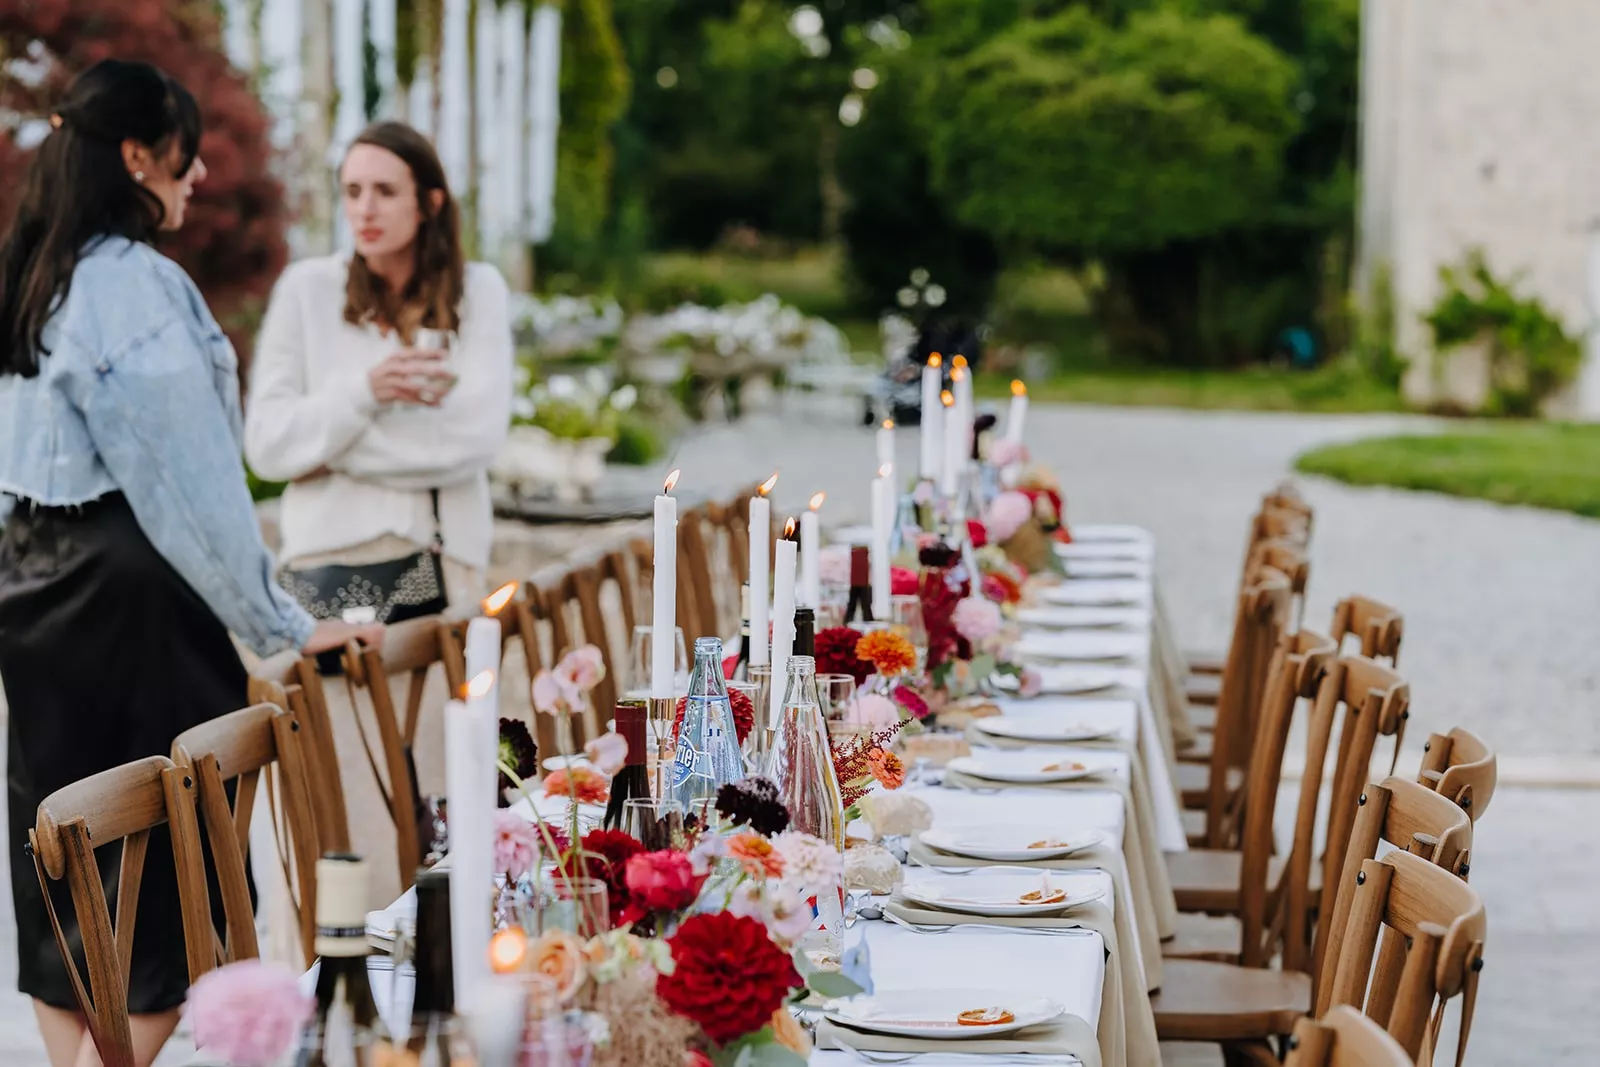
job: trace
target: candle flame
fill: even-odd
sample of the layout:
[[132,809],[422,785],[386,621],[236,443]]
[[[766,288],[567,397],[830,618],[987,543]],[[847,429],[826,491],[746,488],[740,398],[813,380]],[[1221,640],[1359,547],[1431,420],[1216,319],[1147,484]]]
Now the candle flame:
[[779,476],[779,472],[775,471],[770,477],[759,485],[757,491],[760,496],[765,497],[770,493],[777,483]]
[[668,475],[664,482],[664,492],[670,493],[675,487],[680,479],[681,473],[681,469],[673,469]]
[[1012,381],[1010,386],[1011,392],[1014,396],[1024,396],[1028,393],[1026,385],[1021,379],[1016,379]]
[[488,694],[492,689],[495,683],[495,674],[493,670],[485,669],[473,677],[466,685],[466,695],[470,698],[482,697]]
[[497,932],[491,939],[489,950],[490,963],[492,971],[497,974],[509,974],[520,970],[526,958],[527,952],[527,937],[520,928],[513,926]]
[[895,428],[895,424],[892,418],[883,419],[882,428],[887,430],[891,430]]
[[928,362],[928,366],[935,368],[938,368],[942,366],[942,358],[940,353],[935,352],[930,355]]
[[950,390],[943,390],[940,395],[940,399],[943,406],[948,408],[954,406],[954,396]]
[[952,367],[964,370],[968,365],[966,358],[960,354],[956,354],[952,360]]
[[960,366],[956,366],[950,371],[952,383],[959,382],[965,379],[966,375],[966,371],[964,367]]
[[818,510],[822,505],[826,498],[826,493],[819,491],[810,498],[809,505],[809,509],[814,512]]
[[893,465],[887,463],[880,466],[878,473],[880,478],[887,478],[891,476],[893,468]]
[[789,517],[786,522],[783,535],[785,539],[791,538],[795,532],[796,526],[796,521],[793,517]]
[[518,583],[514,581],[505,584],[496,590],[482,601],[481,605],[485,614],[492,616],[496,615],[513,599],[518,587]]

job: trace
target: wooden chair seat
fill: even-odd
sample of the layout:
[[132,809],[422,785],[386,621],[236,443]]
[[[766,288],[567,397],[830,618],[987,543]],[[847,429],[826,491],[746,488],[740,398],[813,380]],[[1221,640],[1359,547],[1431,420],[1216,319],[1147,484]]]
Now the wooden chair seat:
[[1205,846],[1207,834],[1206,825],[1206,811],[1185,809],[1180,814],[1183,829],[1188,843],[1191,848],[1201,848]]
[[[1167,854],[1166,861],[1177,906],[1180,912],[1232,913],[1238,911],[1243,862],[1242,851],[1192,848],[1185,852]],[[1268,864],[1268,902],[1276,896],[1287,861],[1284,855],[1270,857]]]
[[1209,766],[1213,756],[1214,746],[1214,734],[1207,732],[1197,732],[1192,743],[1175,754],[1176,763]]
[[[1179,792],[1185,809],[1204,809],[1209,801],[1211,768],[1207,765],[1183,762],[1177,764],[1175,770],[1175,785]],[[1231,796],[1243,785],[1244,773],[1241,768],[1229,767],[1226,773],[1226,789]]]
[[1185,692],[1191,704],[1214,707],[1221,695],[1221,673],[1216,674],[1190,675],[1185,681]]
[[1202,705],[1191,703],[1187,709],[1187,713],[1191,724],[1197,732],[1206,733],[1214,732],[1216,724],[1216,708],[1212,706]]
[[1242,922],[1234,915],[1209,915],[1187,912],[1178,915],[1174,937],[1161,943],[1162,956],[1168,959],[1210,960],[1216,962],[1237,964],[1240,960],[1243,931]]
[[1207,961],[1178,959],[1164,961],[1162,989],[1150,998],[1158,1034],[1162,1041],[1242,1041],[1262,1039],[1291,1032],[1299,1020],[1310,1010],[1311,980],[1305,973],[1242,967]]
[[1182,653],[1184,661],[1190,675],[1211,675],[1220,674],[1225,667],[1226,655],[1225,650],[1209,650],[1205,651],[1190,651]]

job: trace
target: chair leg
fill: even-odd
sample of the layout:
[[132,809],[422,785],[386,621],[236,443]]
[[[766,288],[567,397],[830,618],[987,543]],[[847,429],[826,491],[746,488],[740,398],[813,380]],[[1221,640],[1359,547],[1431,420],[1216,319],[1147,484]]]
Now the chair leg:
[[1246,1043],[1223,1043],[1222,1050],[1225,1067],[1281,1067],[1281,1061],[1266,1041],[1254,1041]]

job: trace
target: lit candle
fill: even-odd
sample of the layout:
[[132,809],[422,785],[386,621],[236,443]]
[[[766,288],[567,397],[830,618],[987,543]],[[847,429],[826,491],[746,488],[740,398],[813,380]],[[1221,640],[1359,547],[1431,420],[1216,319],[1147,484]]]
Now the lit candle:
[[[465,666],[467,678],[472,679],[486,673],[491,679],[490,690],[481,698],[490,709],[499,709],[497,674],[500,664],[503,636],[500,620],[492,614],[472,618],[468,623],[465,641]],[[504,588],[483,602],[486,611],[491,601],[499,597]],[[507,596],[500,603],[501,608],[511,598]],[[513,593],[516,587],[513,582],[509,587]]]
[[769,494],[776,483],[779,474],[775,473],[758,487],[757,495],[750,499],[748,536],[749,546],[750,624],[751,640],[750,665],[764,665],[768,663],[770,638],[769,627],[771,601],[769,584],[770,578],[771,524]]
[[935,408],[932,421],[943,423],[942,437],[943,451],[939,480],[939,489],[944,496],[953,497],[957,494],[964,456],[963,439],[959,425],[960,414],[952,391],[946,390],[939,395],[942,408]]
[[1006,429],[1006,440],[1018,444],[1023,443],[1025,422],[1029,401],[1025,383],[1019,379],[1011,382],[1011,398]]
[[446,786],[450,825],[451,936],[456,991],[469,1003],[489,975],[489,943],[492,932],[493,852],[496,771],[494,749],[485,745],[485,738],[493,736],[498,726],[494,709],[487,699],[494,689],[494,672],[485,670],[469,682],[465,701],[451,700],[445,708]]
[[953,358],[951,375],[952,389],[960,415],[963,464],[964,469],[966,460],[970,458],[974,441],[974,433],[973,428],[975,416],[972,375],[964,357],[958,354]]
[[778,541],[775,547],[774,568],[774,594],[771,661],[771,681],[769,707],[769,727],[777,730],[781,720],[783,692],[787,679],[787,661],[791,654],[794,637],[795,583],[797,564],[797,544],[788,538],[795,532],[795,520],[791,518],[786,522],[783,540]]
[[820,607],[821,598],[820,585],[820,526],[818,512],[827,495],[823,492],[818,492],[810,498],[808,510],[801,515],[800,524],[801,539],[800,544],[800,593],[798,599],[799,605],[814,608]]
[[881,467],[886,464],[893,465],[895,461],[895,425],[892,419],[884,419],[876,434],[877,463]]
[[654,558],[651,671],[650,688],[653,699],[674,697],[676,568],[677,564],[677,516],[676,501],[670,494],[677,483],[681,472],[674,468],[665,481],[663,494],[656,496],[654,503]]
[[940,441],[943,426],[941,418],[940,401],[942,386],[942,360],[940,354],[933,353],[923,370],[921,379],[920,478],[931,481],[938,477],[942,460]]
[[894,519],[893,464],[882,464],[871,487],[873,537],[870,562],[871,604],[873,619],[880,622],[888,621],[891,610],[890,550],[891,530]]

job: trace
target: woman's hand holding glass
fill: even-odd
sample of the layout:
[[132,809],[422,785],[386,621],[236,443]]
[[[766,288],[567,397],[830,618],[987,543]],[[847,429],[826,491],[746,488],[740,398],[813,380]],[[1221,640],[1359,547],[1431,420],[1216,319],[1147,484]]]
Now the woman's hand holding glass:
[[368,378],[373,397],[381,404],[399,403],[429,406],[437,406],[455,384],[456,376],[449,368],[446,353],[437,349],[407,348],[396,352],[369,371]]

